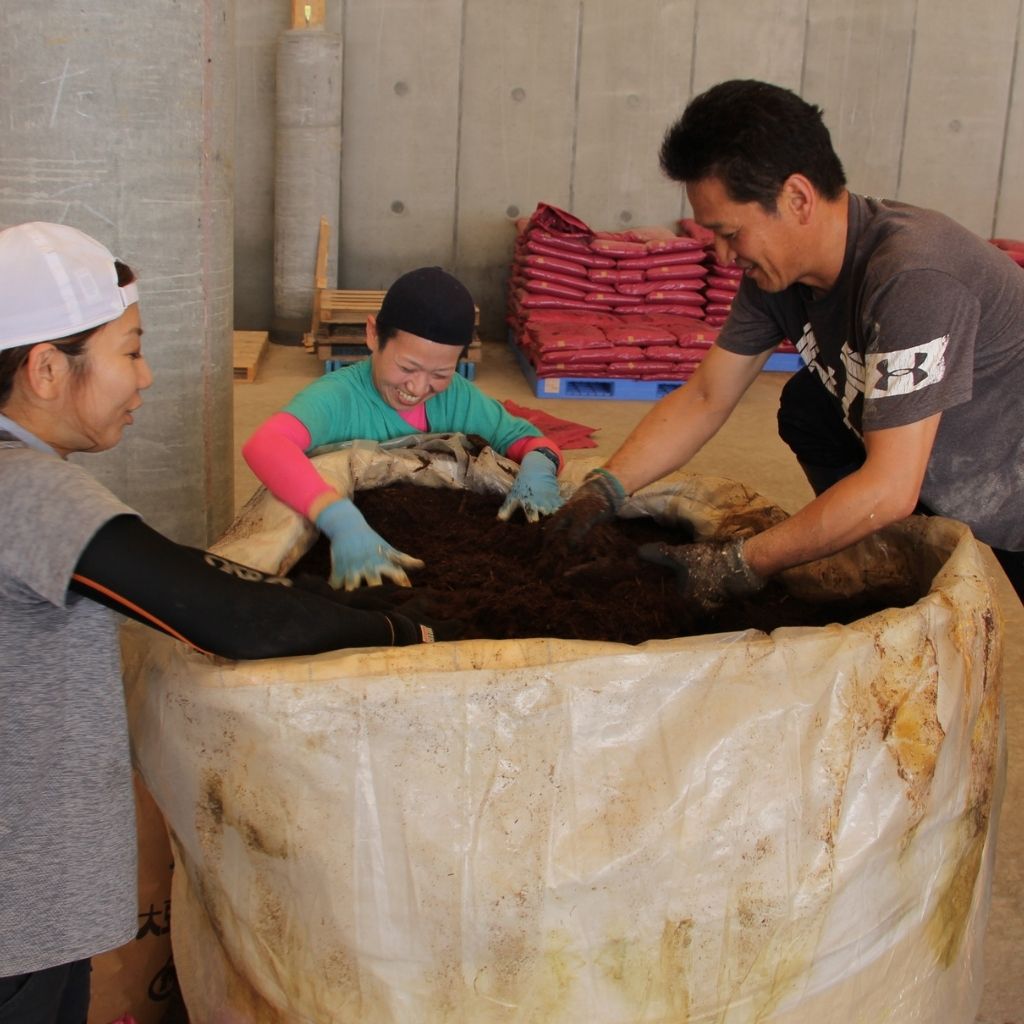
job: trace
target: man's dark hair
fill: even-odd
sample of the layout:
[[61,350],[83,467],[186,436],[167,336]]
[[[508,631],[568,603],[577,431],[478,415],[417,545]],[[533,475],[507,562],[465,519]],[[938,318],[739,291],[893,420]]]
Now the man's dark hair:
[[731,199],[737,202],[758,202],[766,210],[774,213],[778,194],[787,178],[796,172],[805,176],[825,199],[834,200],[840,196],[847,180],[841,163],[834,150],[820,108],[781,87],[754,80],[730,80],[714,86],[692,100],[678,120],[667,131],[660,152],[661,169],[672,179],[681,182],[695,182],[712,176],[721,179]]

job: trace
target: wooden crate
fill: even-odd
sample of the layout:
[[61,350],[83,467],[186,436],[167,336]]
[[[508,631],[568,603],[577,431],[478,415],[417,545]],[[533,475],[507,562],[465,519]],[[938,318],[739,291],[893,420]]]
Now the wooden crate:
[[320,296],[320,324],[340,324],[365,325],[367,316],[378,314],[386,292],[376,290],[343,290],[323,289]]
[[267,352],[269,343],[267,331],[234,331],[233,336],[233,374],[236,381],[250,382],[255,381],[259,366]]

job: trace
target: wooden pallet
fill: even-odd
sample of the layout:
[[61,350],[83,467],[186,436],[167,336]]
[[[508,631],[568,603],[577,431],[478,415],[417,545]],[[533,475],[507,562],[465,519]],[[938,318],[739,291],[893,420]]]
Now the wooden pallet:
[[255,380],[260,364],[266,354],[269,343],[267,331],[234,331],[233,336],[233,373],[235,381],[242,381],[251,382]]

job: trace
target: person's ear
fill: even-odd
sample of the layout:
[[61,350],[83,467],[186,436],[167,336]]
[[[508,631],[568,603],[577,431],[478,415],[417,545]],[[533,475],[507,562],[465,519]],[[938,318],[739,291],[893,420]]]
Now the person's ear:
[[379,346],[379,342],[376,325],[376,317],[371,314],[367,316],[365,333],[366,339],[366,344],[372,353],[376,353]]
[[809,222],[814,211],[818,200],[818,194],[812,183],[803,174],[795,173],[787,178],[783,185],[781,201],[792,215],[796,217],[798,223],[805,224]]
[[51,343],[42,343],[35,346],[30,350],[23,366],[24,380],[31,392],[41,399],[50,399],[58,395],[70,372],[67,355]]

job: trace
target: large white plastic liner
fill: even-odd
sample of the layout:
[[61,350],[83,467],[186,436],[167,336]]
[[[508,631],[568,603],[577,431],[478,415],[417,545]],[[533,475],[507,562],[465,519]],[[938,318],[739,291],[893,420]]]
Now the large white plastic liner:
[[[844,626],[737,633],[628,645],[550,640],[471,641],[401,649],[367,649],[303,658],[220,665],[141,628],[129,627],[124,651],[137,762],[170,827],[175,854],[173,940],[177,968],[192,1022],[426,1022],[586,1024],[973,1022],[982,991],[981,948],[988,907],[1002,760],[998,617],[977,544],[966,528],[949,520],[912,518],[829,563],[790,574],[793,588],[823,594],[911,572],[921,581],[921,600]],[[324,473],[363,486],[409,477],[437,485],[508,486],[503,460],[442,446],[437,453],[360,446],[319,458]],[[633,500],[629,510],[695,521],[699,534],[726,533],[769,503],[729,481],[679,474]],[[306,523],[264,494],[250,503],[220,549],[262,568],[286,570],[311,537]],[[567,488],[588,466],[571,465]]]

